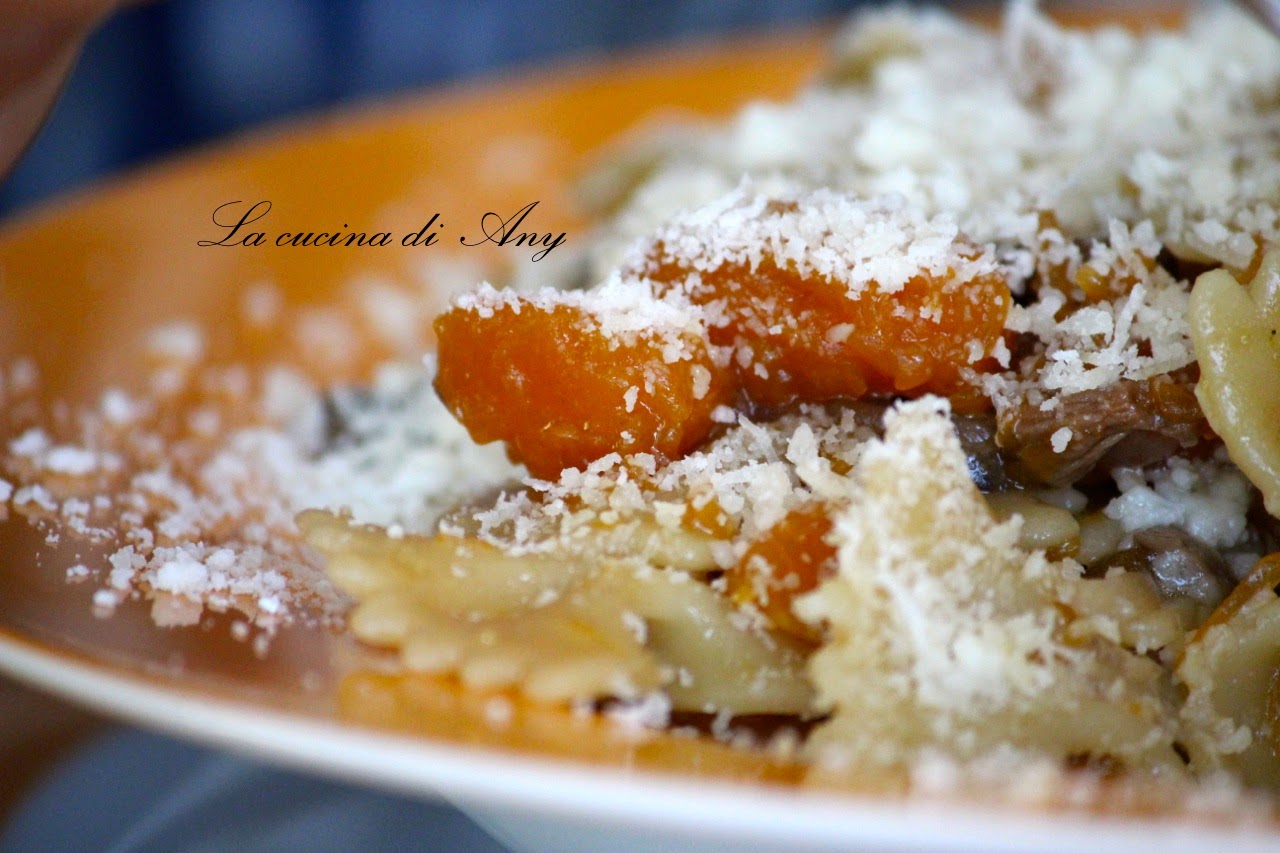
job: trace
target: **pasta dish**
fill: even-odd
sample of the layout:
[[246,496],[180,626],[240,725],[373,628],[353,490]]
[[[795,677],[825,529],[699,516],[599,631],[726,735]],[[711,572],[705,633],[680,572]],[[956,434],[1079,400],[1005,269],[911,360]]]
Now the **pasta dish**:
[[[188,624],[205,608],[240,610],[248,628],[309,610],[394,655],[399,669],[456,679],[466,688],[784,752],[816,777],[856,777],[892,791],[1011,768],[1048,768],[1066,778],[1271,790],[1280,784],[1280,338],[1280,45],[1234,11],[1206,9],[1177,33],[1065,29],[1016,2],[993,32],[933,10],[864,13],[841,30],[821,78],[787,103],[756,103],[725,124],[652,128],[619,143],[582,185],[598,224],[570,263],[543,263],[500,287],[472,282],[433,321],[436,346],[423,365],[386,366],[368,387],[313,389],[280,374],[239,386],[227,371],[201,380],[203,397],[234,402],[261,391],[274,420],[171,423],[185,389],[149,400],[107,396],[71,440],[34,426],[10,443],[3,482],[14,510],[118,541],[107,570],[73,566],[70,574],[101,577],[100,607],[146,594],[161,624]],[[155,339],[161,381],[189,390],[198,337],[170,328]],[[270,314],[269,289],[248,307]],[[163,451],[139,436],[167,431]]]

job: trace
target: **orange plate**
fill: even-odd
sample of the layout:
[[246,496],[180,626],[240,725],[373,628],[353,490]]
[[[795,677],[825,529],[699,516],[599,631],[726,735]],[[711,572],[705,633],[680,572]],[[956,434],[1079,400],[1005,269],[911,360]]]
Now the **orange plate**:
[[[244,287],[267,278],[277,283],[289,305],[338,303],[345,284],[356,274],[414,275],[428,253],[462,252],[456,241],[488,211],[509,212],[537,199],[536,225],[583,239],[569,189],[593,151],[643,118],[673,112],[724,116],[750,97],[785,97],[818,66],[823,37],[804,31],[473,84],[416,100],[373,106],[251,136],[151,168],[37,210],[0,227],[0,363],[24,354],[35,357],[48,399],[91,400],[108,384],[140,387],[143,329],[160,321],[188,317],[206,325],[212,356],[256,361],[281,355],[271,342],[250,347],[231,321]],[[795,791],[798,771],[786,763],[708,743],[656,734],[639,742],[596,720],[516,703],[501,726],[492,723],[495,706],[442,680],[378,676],[346,638],[311,628],[283,628],[263,658],[230,636],[226,616],[203,628],[157,629],[143,604],[127,603],[109,620],[91,615],[92,584],[68,585],[64,569],[80,559],[72,542],[48,547],[22,520],[0,523],[0,670],[108,712],[184,735],[336,774],[404,789],[570,813],[573,801],[593,803],[591,816],[637,822],[663,819],[672,832],[718,826],[728,838],[841,844],[867,838],[908,843],[965,836],[965,830],[992,832],[991,818],[966,807],[885,812],[886,804]],[[221,203],[272,201],[265,230],[414,230],[438,212],[445,223],[441,246],[414,248],[201,247],[196,241],[222,238],[210,215]],[[1004,813],[1004,841],[1039,838],[1053,827]],[[1092,828],[1097,839],[1151,841],[1152,823]]]
[[[204,326],[212,357],[258,362],[284,353],[275,341],[254,350],[233,320],[244,288],[265,279],[276,283],[290,306],[340,303],[342,289],[358,274],[411,278],[428,257],[484,254],[457,244],[461,235],[475,235],[486,211],[508,214],[537,199],[530,223],[580,239],[586,233],[572,206],[572,182],[600,147],[647,115],[726,115],[750,96],[786,97],[820,61],[822,37],[810,32],[648,54],[642,57],[468,85],[423,98],[360,109],[254,135],[142,171],[33,212],[0,228],[0,362],[28,354],[39,364],[45,399],[92,400],[108,385],[139,389],[145,329],[167,319],[192,319]],[[641,765],[777,776],[763,761],[685,742],[637,747],[587,722],[567,736],[559,713],[529,708],[499,732],[485,722],[479,705],[446,683],[394,684],[370,675],[340,681],[335,660],[357,653],[319,628],[282,629],[264,659],[229,634],[229,618],[217,617],[212,628],[157,629],[144,603],[128,602],[109,620],[91,615],[93,584],[69,585],[65,568],[93,559],[72,541],[53,547],[16,517],[0,525],[0,639],[4,669],[102,708],[138,717],[137,707],[120,707],[110,685],[67,687],[67,666],[185,697],[300,713],[319,721],[416,731],[441,740],[566,755],[618,766]],[[445,224],[439,245],[413,248],[199,246],[227,235],[210,220],[215,207],[234,201],[271,201],[273,210],[255,226],[269,232],[316,230],[414,231],[437,212]],[[163,720],[143,711],[148,721],[187,731],[183,719]]]

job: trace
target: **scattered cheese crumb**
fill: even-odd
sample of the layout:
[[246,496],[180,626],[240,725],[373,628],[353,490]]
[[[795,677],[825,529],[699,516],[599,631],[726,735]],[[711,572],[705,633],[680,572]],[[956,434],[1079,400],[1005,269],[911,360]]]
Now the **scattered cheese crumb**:
[[146,342],[148,351],[156,357],[177,362],[190,363],[198,361],[203,356],[205,348],[205,339],[202,331],[196,324],[185,321],[174,321],[154,328],[148,333]]

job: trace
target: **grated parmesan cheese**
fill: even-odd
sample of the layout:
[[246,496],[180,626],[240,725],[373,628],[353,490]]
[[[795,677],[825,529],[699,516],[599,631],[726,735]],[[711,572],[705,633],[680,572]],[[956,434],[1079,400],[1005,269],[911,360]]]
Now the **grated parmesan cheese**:
[[848,505],[836,518],[832,539],[838,547],[838,573],[795,603],[797,613],[811,623],[827,623],[831,636],[810,661],[811,676],[832,719],[815,732],[812,749],[832,747],[848,759],[869,766],[900,766],[928,747],[966,759],[1005,744],[1050,755],[1086,752],[1098,732],[1058,719],[1119,698],[1104,695],[1113,685],[1128,702],[1121,716],[1131,716],[1137,726],[1130,739],[1117,741],[1109,730],[1107,749],[1137,760],[1172,761],[1173,714],[1154,679],[1112,683],[1117,669],[1142,667],[1137,657],[1117,646],[1082,646],[1064,641],[1065,620],[1056,603],[1081,574],[1076,563],[1049,563],[1042,553],[1021,551],[1016,520],[998,525],[972,482],[944,400],[928,398],[901,404],[886,416],[885,439],[873,441],[864,451],[849,482]]
[[1121,494],[1109,502],[1104,511],[1107,516],[1119,522],[1128,533],[1148,528],[1169,525],[1185,530],[1197,539],[1221,549],[1228,549],[1243,543],[1247,532],[1247,513],[1254,496],[1248,481],[1236,467],[1224,459],[1190,460],[1172,456],[1164,465],[1146,469],[1120,468],[1112,474]]
[[205,342],[202,330],[196,324],[186,321],[175,321],[170,323],[158,326],[151,330],[147,338],[147,346],[149,353],[158,358],[187,363],[197,362],[204,355]]
[[[868,202],[822,188],[797,196],[759,194],[746,179],[736,190],[707,205],[677,215],[653,237],[662,250],[658,262],[673,261],[683,268],[707,272],[729,265],[743,265],[754,271],[767,257],[806,276],[817,276],[845,284],[852,299],[873,284],[880,292],[893,293],[902,289],[908,281],[922,273],[951,280],[956,287],[997,270],[994,258],[959,241],[959,227],[951,215],[927,216],[898,196],[885,195]],[[626,264],[642,269],[646,259],[637,256]]]
[[672,291],[656,297],[650,282],[623,276],[615,272],[599,285],[588,290],[562,290],[550,288],[529,292],[506,289],[499,290],[486,283],[454,300],[454,307],[489,319],[499,308],[518,313],[526,307],[549,312],[562,305],[581,310],[586,331],[600,334],[619,343],[631,344],[640,338],[656,338],[666,344],[662,359],[668,363],[695,358],[697,354],[690,349],[690,340],[700,340],[703,332],[703,313],[680,293]]

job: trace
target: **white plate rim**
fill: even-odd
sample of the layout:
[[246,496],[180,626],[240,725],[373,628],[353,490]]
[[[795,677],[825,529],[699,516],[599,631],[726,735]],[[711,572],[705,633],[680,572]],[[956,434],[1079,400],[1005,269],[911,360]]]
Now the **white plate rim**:
[[581,764],[564,760],[469,747],[381,731],[234,700],[185,691],[159,677],[147,678],[120,667],[44,646],[7,631],[0,631],[0,671],[101,712],[182,738],[342,780],[419,796],[443,797],[465,808],[513,811],[629,831],[658,832],[702,841],[798,849],[862,848],[996,851],[1076,848],[1103,851],[1162,850],[1280,850],[1280,831],[1260,825],[1216,825],[1172,818],[1125,818],[1064,812],[1039,813],[961,802],[882,799],[686,777]]

